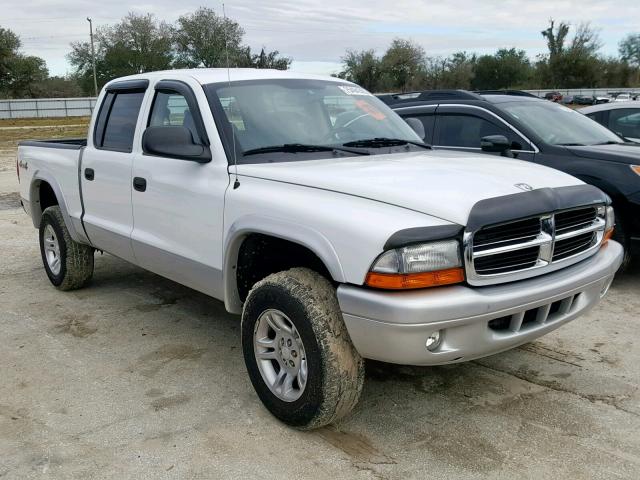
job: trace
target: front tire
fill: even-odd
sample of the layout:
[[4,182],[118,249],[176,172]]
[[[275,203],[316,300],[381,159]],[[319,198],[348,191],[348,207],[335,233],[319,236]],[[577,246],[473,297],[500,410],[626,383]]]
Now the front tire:
[[64,221],[60,207],[56,205],[46,208],[43,213],[39,229],[39,237],[42,260],[48,277],[52,284],[57,288],[64,291],[78,289],[86,285],[92,277],[94,269],[94,248],[74,241],[71,237]]
[[325,278],[307,268],[296,268],[273,274],[255,284],[249,293],[243,309],[241,332],[244,357],[249,376],[255,390],[265,407],[277,418],[288,425],[301,429],[313,429],[329,424],[347,415],[358,402],[364,380],[364,362],[353,346],[343,321],[334,288]]

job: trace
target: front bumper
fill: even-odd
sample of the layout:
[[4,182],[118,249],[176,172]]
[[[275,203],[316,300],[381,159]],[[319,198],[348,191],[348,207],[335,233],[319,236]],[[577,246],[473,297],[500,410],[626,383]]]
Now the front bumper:
[[[460,285],[408,292],[388,292],[347,285],[338,287],[338,298],[345,323],[355,347],[363,357],[386,362],[411,365],[436,365],[466,361],[500,352],[533,340],[576,318],[594,306],[606,292],[622,260],[623,250],[617,242],[610,241],[593,256],[579,263],[558,271],[530,279],[499,285],[474,288]],[[425,345],[428,335],[440,330],[441,342],[434,351],[429,351]]]

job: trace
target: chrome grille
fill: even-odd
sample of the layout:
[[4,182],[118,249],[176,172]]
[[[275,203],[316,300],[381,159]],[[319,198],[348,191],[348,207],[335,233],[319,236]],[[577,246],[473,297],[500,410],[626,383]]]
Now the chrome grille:
[[488,225],[474,232],[465,232],[465,260],[468,282],[474,285],[483,285],[503,282],[526,278],[560,268],[586,257],[593,253],[603,238],[605,227],[605,206],[600,206],[578,208],[521,219],[497,225]]

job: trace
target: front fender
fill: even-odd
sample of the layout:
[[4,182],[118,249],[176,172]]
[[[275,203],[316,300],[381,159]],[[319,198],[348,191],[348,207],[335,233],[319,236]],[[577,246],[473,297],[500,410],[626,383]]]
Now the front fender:
[[256,215],[247,215],[236,220],[230,227],[224,242],[224,299],[226,308],[229,312],[239,314],[242,310],[242,304],[238,292],[235,273],[240,246],[245,238],[251,234],[262,234],[280,238],[302,245],[312,251],[324,264],[334,280],[340,283],[346,282],[344,272],[336,251],[330,241],[319,231],[302,225],[279,218]]

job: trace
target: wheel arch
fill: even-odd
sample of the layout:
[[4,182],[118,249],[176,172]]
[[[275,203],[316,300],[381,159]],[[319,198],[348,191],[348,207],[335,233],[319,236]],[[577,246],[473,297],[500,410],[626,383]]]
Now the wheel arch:
[[35,228],[39,228],[41,221],[43,212],[48,206],[59,205],[66,226],[73,240],[79,242],[83,242],[83,238],[77,232],[69,215],[65,200],[60,187],[54,177],[46,172],[40,170],[35,172],[32,178],[29,192],[31,216]]
[[241,289],[238,283],[238,268],[241,260],[240,255],[243,244],[251,237],[258,235],[296,245],[314,255],[321,263],[332,281],[340,283],[345,283],[344,272],[336,251],[331,243],[321,232],[305,226],[285,220],[254,215],[250,215],[236,220],[229,229],[224,248],[223,274],[224,282],[224,299],[226,308],[229,312],[238,314],[242,312],[243,301]]

